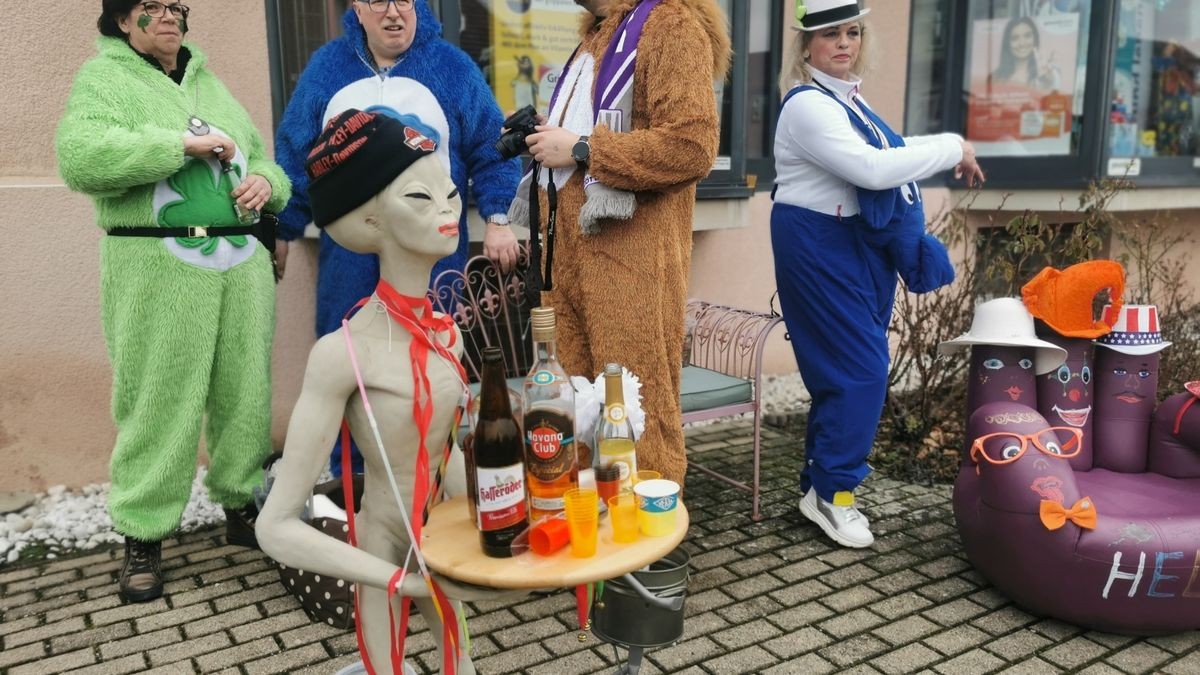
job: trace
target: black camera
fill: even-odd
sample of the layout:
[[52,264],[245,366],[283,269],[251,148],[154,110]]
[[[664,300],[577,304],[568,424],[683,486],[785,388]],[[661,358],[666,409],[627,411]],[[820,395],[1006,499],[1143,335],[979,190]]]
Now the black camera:
[[526,137],[536,132],[535,126],[539,123],[536,109],[531,105],[527,105],[514,113],[504,121],[503,126],[508,130],[495,142],[495,148],[506,160],[519,156],[527,151]]

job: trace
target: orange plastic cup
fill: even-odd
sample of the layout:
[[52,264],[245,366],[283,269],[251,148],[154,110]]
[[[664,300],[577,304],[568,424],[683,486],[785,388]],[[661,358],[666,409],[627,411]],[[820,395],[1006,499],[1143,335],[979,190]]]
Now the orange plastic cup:
[[575,488],[566,491],[563,496],[571,550],[573,557],[587,558],[595,555],[597,546],[599,514],[598,491],[591,488]]
[[549,556],[568,544],[569,538],[569,530],[567,522],[561,518],[550,518],[533,527],[529,534],[529,541],[530,549],[536,554],[542,556]]
[[618,543],[630,543],[636,541],[639,535],[638,506],[636,494],[626,491],[609,498],[607,503],[612,524],[613,540]]

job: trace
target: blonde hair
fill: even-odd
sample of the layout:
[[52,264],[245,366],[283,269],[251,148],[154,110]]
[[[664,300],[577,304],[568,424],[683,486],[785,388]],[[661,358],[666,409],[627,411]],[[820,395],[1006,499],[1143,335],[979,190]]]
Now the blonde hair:
[[[806,66],[807,62],[806,55],[812,42],[819,31],[794,30],[796,34],[785,54],[779,80],[779,88],[781,96],[786,94],[790,89],[799,84],[809,84],[813,80]],[[860,49],[858,57],[851,70],[851,74],[861,77],[869,70],[871,42],[865,21],[861,18],[857,19],[861,32]]]

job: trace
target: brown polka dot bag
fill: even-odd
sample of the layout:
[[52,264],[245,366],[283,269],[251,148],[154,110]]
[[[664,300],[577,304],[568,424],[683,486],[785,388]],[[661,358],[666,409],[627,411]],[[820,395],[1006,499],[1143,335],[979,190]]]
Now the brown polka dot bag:
[[[355,625],[354,608],[354,584],[341,579],[293,568],[276,562],[281,582],[287,591],[298,600],[302,608],[312,621],[343,629],[353,629]],[[310,525],[325,534],[343,541],[348,541],[348,525],[345,520],[335,517],[317,517],[309,520]],[[341,478],[314,485],[313,494],[325,496],[340,508],[345,509]],[[363,475],[355,475],[353,481],[355,510],[360,509],[363,490]]]

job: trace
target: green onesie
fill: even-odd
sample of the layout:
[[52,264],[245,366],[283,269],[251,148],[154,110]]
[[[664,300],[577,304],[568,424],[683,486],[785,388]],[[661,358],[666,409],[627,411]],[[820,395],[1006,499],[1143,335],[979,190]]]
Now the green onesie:
[[[274,282],[268,252],[251,236],[191,238],[104,237],[101,243],[101,316],[113,374],[112,412],[118,433],[111,460],[110,514],[117,532],[143,540],[158,541],[176,530],[191,492],[202,421],[207,413],[205,435],[210,462],[206,485],[213,500],[227,508],[240,508],[251,500],[251,489],[261,482],[260,462],[270,451],[270,359],[274,325]],[[100,37],[97,56],[84,65],[75,79],[56,140],[59,169],[68,187],[93,197],[100,227],[107,231],[122,227],[236,226],[231,190],[249,173],[265,176],[274,189],[266,211],[278,211],[289,199],[290,185],[280,168],[266,157],[262,140],[245,111],[206,66],[203,52],[188,43],[191,56],[179,85],[117,38]],[[203,160],[184,156],[184,139],[193,118],[235,141],[238,154],[225,170],[215,158]]]

